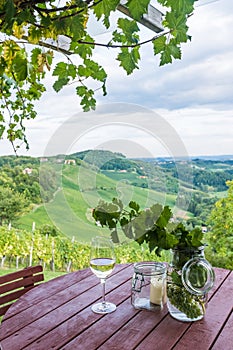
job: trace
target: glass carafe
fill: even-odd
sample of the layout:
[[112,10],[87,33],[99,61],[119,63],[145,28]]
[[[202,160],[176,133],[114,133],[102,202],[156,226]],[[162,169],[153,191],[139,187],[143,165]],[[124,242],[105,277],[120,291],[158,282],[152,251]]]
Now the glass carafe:
[[172,257],[169,269],[167,287],[167,293],[168,299],[167,304],[170,315],[175,319],[186,322],[195,321],[202,319],[205,313],[207,302],[207,292],[213,287],[215,276],[212,267],[205,258],[204,253],[204,246],[196,248],[192,247],[182,248],[176,248],[171,251]]

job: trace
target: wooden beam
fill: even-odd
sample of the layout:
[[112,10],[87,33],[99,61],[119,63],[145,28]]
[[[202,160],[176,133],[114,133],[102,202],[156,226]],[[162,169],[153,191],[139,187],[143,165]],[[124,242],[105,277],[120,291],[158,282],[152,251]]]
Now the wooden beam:
[[[164,29],[162,25],[162,19],[163,13],[150,4],[149,5],[147,14],[144,14],[142,18],[139,20],[137,21],[140,23],[151,30],[158,33],[163,31]],[[124,1],[120,1],[122,2],[118,5],[118,10],[128,16],[132,18],[132,17],[128,9],[124,4]]]

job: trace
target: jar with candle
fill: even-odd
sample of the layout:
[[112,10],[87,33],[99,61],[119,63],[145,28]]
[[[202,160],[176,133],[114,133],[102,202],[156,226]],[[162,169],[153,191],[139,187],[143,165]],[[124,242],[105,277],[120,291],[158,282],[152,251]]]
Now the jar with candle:
[[137,309],[143,309],[152,311],[161,310],[166,302],[166,273],[167,269],[165,264],[160,262],[139,262],[134,264],[134,272],[132,280],[131,301],[132,305]]

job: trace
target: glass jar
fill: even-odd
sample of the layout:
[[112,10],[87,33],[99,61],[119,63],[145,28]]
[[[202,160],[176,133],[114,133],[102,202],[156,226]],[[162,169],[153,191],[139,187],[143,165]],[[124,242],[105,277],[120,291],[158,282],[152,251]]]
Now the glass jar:
[[167,304],[170,315],[175,319],[186,322],[195,321],[202,319],[205,313],[207,302],[207,292],[213,287],[215,276],[212,267],[205,258],[204,253],[204,246],[196,248],[189,247],[185,248],[177,248],[172,250],[172,256],[168,276],[167,293],[168,299]]
[[132,305],[137,309],[144,309],[152,311],[161,310],[163,306],[166,301],[166,273],[167,269],[165,263],[155,262],[140,262],[134,264],[134,274],[132,279],[131,300]]

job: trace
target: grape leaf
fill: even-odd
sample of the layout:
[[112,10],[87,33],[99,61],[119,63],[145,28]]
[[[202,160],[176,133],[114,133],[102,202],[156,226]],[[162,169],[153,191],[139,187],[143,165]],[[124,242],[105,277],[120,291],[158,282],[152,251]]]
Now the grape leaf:
[[53,87],[56,92],[58,92],[69,82],[69,78],[65,77],[61,77],[63,78],[60,78],[56,81],[55,82],[53,85]]
[[13,28],[12,27],[14,21],[14,17],[16,12],[13,0],[6,0],[5,3],[5,22],[4,24],[6,28],[7,29]]
[[109,18],[111,11],[115,11],[117,7],[120,2],[120,0],[112,0],[110,1],[100,1],[93,7],[93,11],[98,20],[99,19],[103,16],[104,16],[104,18],[103,22],[107,29],[110,25]]
[[135,48],[131,50],[131,53],[128,48],[122,48],[121,51],[122,52],[118,54],[117,59],[118,60],[120,61],[120,66],[122,66],[125,70],[127,73],[127,75],[131,74],[134,70],[139,68],[137,64],[138,60],[137,57],[139,56],[133,51],[138,51],[138,48]]
[[13,64],[14,70],[18,80],[21,81],[25,80],[27,76],[27,60],[26,58],[22,58],[20,55],[16,55],[13,61]]
[[158,219],[156,222],[156,224],[159,228],[163,229],[168,223],[172,215],[171,212],[170,208],[167,206],[165,206]]
[[162,37],[159,37],[154,40],[153,39],[153,43],[154,53],[155,55],[160,53],[163,52],[166,46],[166,37],[164,36],[160,36]]
[[139,20],[141,19],[142,15],[148,12],[148,6],[150,2],[150,0],[139,0],[141,1],[135,0],[128,0],[127,3],[128,8],[130,13],[134,19]]

